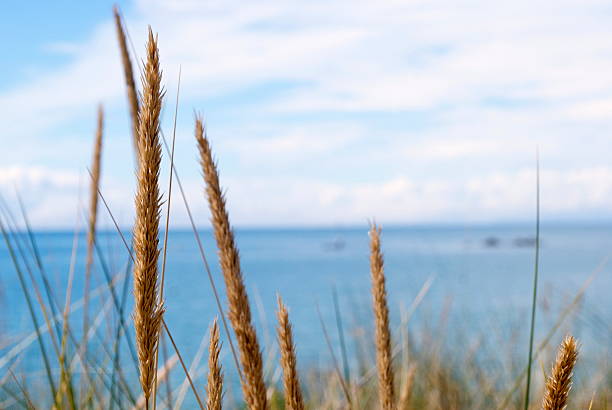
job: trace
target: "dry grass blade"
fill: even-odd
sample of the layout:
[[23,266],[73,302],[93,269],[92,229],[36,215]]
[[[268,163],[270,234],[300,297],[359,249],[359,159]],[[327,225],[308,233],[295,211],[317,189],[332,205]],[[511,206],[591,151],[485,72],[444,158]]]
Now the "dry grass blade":
[[[169,357],[167,345],[167,341],[162,332],[160,339],[160,344],[164,362],[167,362]],[[173,402],[172,383],[170,382],[165,383],[166,389],[166,401],[169,403]],[[156,376],[156,383],[160,383],[159,376],[159,371]],[[158,363],[156,366],[157,367]]]
[[547,378],[544,398],[542,406],[543,410],[564,410],[567,406],[567,404],[572,382],[573,369],[577,360],[578,350],[576,340],[571,336],[567,336],[561,344],[551,375]]
[[127,45],[125,32],[123,26],[121,17],[118,8],[115,6],[113,10],[122,63],[124,70],[124,74],[127,92],[128,104],[129,106],[133,140],[134,147],[136,154],[138,154],[139,148],[138,142],[139,130],[139,104],[131,61]]
[[[204,266],[213,292],[215,302],[217,306],[223,327],[227,337],[234,362],[240,379],[242,380],[243,377],[238,358],[231,336],[224,312],[222,307],[216,285],[212,275],[204,249],[189,205],[180,179],[176,167],[176,165],[172,160],[171,165],[187,214]],[[172,155],[162,131],[161,136],[168,155]]]
[[[102,105],[99,105],[97,115],[97,125],[94,146],[94,151],[92,160],[91,177],[90,202],[88,225],[87,248],[87,254],[85,274],[84,296],[83,319],[83,332],[87,333],[88,326],[89,304],[89,295],[91,283],[91,271],[93,263],[93,256],[96,233],[96,226],[98,210],[98,192],[100,183],[102,142],[103,130],[104,114]],[[88,354],[85,349],[84,355]]]
[[155,354],[157,350],[163,312],[163,302],[159,300],[158,277],[160,202],[160,196],[158,183],[161,159],[161,147],[159,139],[159,118],[162,105],[163,93],[161,86],[161,75],[157,42],[150,28],[147,46],[147,60],[142,80],[143,84],[143,104],[139,120],[139,159],[137,192],[135,197],[136,217],[133,236],[135,253],[134,279],[135,310],[134,315],[140,372],[140,380],[147,403],[150,396],[155,375]]
[[54,400],[57,396],[57,391],[51,370],[49,358],[45,348],[45,346],[41,337],[41,328],[34,310],[33,303],[29,290],[18,262],[17,256],[14,251],[8,231],[0,216],[0,229],[10,256],[14,264],[26,302],[36,334],[36,340],[38,341],[41,352],[49,386]]
[[210,335],[209,354],[208,366],[209,370],[207,382],[207,410],[221,410],[222,406],[223,382],[223,376],[219,359],[221,350],[219,329],[217,320],[215,320],[211,329]]
[[13,369],[9,369],[9,372],[12,378],[22,394],[23,397],[26,403],[26,405],[28,409],[36,409],[30,397],[29,393],[22,382],[19,381],[12,370]]
[[165,331],[174,349],[188,381],[191,387],[195,397],[200,409],[204,410],[204,406],[192,379],[178,348],[170,331],[166,323],[162,317],[162,324]]
[[391,343],[391,338],[389,324],[389,312],[387,302],[387,295],[385,286],[384,263],[380,243],[380,229],[374,223],[370,230],[370,262],[372,285],[373,306],[376,324],[376,357],[378,372],[379,398],[381,409],[386,410],[394,408],[394,390],[392,366]]
[[[205,409],[195,387],[179,350],[168,327],[163,318],[163,314],[162,313],[161,323],[169,339],[189,382],[200,408]],[[136,265],[136,259],[126,239],[118,225],[117,221],[112,212],[107,202],[101,192],[98,192],[111,220],[112,221],[119,236],[132,262]],[[112,283],[110,287],[115,286]]]
[[[177,91],[176,98],[172,144],[172,149],[170,155],[170,167],[168,189],[168,195],[164,233],[163,251],[161,275],[161,282],[159,294],[160,303],[162,303],[164,294],[165,274],[166,270],[167,254],[169,228],[172,197],[172,187],[174,164],[174,153],[176,137],[176,124],[178,113],[178,109],[180,88],[181,72],[179,67]],[[154,384],[154,395],[153,410],[157,408],[156,404],[157,390],[157,378]],[[159,352],[157,352],[155,359],[155,367],[157,367],[159,358],[158,356]]]
[[409,407],[410,399],[412,395],[414,383],[416,372],[416,367],[413,363],[407,369],[404,383],[401,388],[400,397],[398,405],[398,410],[407,410]]
[[219,258],[226,286],[227,297],[229,304],[229,318],[237,338],[244,379],[242,383],[243,394],[248,407],[253,410],[267,409],[266,389],[263,377],[263,361],[255,329],[252,323],[252,317],[248,297],[244,283],[240,265],[239,254],[237,249],[225,204],[225,199],[220,186],[217,168],[212,156],[211,148],[205,134],[202,119],[198,117],[196,121],[195,134],[200,153],[200,159],[206,185],[206,189],[216,241],[219,249]]
[[353,405],[349,388],[341,373],[339,365],[333,350],[333,347],[319,308],[317,303],[317,312],[325,340],[331,356],[333,365],[341,387],[348,404],[347,408],[352,409]]
[[285,393],[285,404],[287,409],[292,410],[304,410],[304,405],[297,370],[297,364],[291,324],[289,319],[287,310],[279,295],[278,300],[278,309],[277,316],[279,322],[277,332],[281,355],[281,366],[283,370],[283,377]]
[[[553,336],[569,316],[577,307],[584,298],[586,292],[595,279],[604,269],[607,265],[610,259],[610,255],[606,255],[584,282],[572,300],[563,310],[559,315],[555,323],[550,329],[534,353],[533,360],[536,360],[546,347]],[[510,402],[514,394],[527,373],[527,365],[495,408],[502,410],[508,408]]]
[[63,322],[61,342],[61,354],[59,360],[61,372],[60,375],[60,389],[63,394],[68,394],[71,387],[70,383],[71,376],[68,374],[66,366],[66,355],[69,318],[72,293],[72,287],[76,262],[79,234],[79,226],[78,221],[74,228],[72,251],[70,263],[63,315]]
[[[200,365],[200,362],[206,350],[207,350],[208,340],[207,336],[209,332],[210,328],[209,328],[202,337],[198,348],[195,355],[192,360],[190,366],[186,375],[176,394],[176,401],[167,400],[168,403],[172,403],[171,409],[178,410],[182,408],[182,405],[187,393],[188,388],[193,381],[193,379],[197,377]],[[204,409],[203,403],[201,408]],[[188,375],[193,375],[193,378]]]

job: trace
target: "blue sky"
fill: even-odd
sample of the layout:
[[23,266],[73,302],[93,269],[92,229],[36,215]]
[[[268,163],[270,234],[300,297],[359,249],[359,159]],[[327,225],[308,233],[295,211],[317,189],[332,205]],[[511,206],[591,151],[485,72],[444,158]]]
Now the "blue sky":
[[[329,225],[362,223],[372,217],[384,223],[527,221],[533,217],[535,146],[539,146],[542,159],[542,209],[544,218],[605,220],[612,217],[612,7],[604,1],[587,0],[491,2],[411,1],[264,2],[139,0],[119,2],[137,52],[142,52],[148,23],[158,33],[167,95],[163,129],[170,134],[179,66],[183,67],[175,160],[200,223],[208,220],[192,132],[194,110],[205,114],[234,221],[239,225]],[[111,12],[113,3],[102,1],[78,3],[59,0],[28,8],[15,2],[3,6],[0,28],[0,51],[5,57],[0,78],[0,118],[4,124],[0,157],[0,191],[10,199],[17,185],[36,227],[73,227],[78,206],[85,201],[97,103],[105,104],[106,118],[102,188],[122,224],[132,221],[133,169],[125,94]],[[173,207],[174,226],[185,226],[185,213],[178,202]]]

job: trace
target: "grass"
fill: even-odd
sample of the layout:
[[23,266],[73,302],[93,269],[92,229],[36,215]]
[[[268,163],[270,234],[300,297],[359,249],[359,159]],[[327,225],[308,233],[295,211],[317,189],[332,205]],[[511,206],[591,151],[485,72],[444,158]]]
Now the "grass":
[[384,263],[381,249],[380,228],[373,224],[370,230],[370,264],[372,284],[373,307],[376,325],[375,324],[376,332],[375,338],[376,342],[376,358],[378,373],[379,398],[381,410],[390,410],[395,407],[394,388],[391,351],[391,334],[389,326],[389,311],[387,301],[387,293],[385,284]]
[[[193,406],[215,410],[223,408],[274,409],[487,409],[526,408],[563,409],[569,402],[580,408],[606,409],[612,397],[612,375],[606,361],[590,369],[569,395],[577,359],[577,342],[570,336],[563,340],[556,361],[551,358],[551,343],[572,312],[577,311],[589,281],[568,301],[557,322],[536,347],[535,342],[535,321],[539,257],[539,180],[537,199],[536,254],[527,363],[516,360],[514,339],[488,331],[473,345],[474,335],[453,334],[447,327],[445,310],[437,320],[425,321],[417,331],[407,332],[410,318],[432,283],[427,281],[397,330],[393,328],[389,316],[381,230],[375,223],[370,228],[370,259],[374,323],[364,324],[360,318],[351,333],[359,365],[350,369],[344,327],[335,289],[333,295],[340,346],[334,345],[321,316],[321,324],[332,360],[327,366],[300,368],[297,361],[300,340],[295,340],[287,306],[278,298],[277,346],[262,346],[256,329],[237,246],[212,149],[201,117],[195,116],[195,137],[199,150],[205,196],[208,200],[228,304],[224,310],[173,159],[174,139],[169,150],[159,124],[164,95],[156,36],[149,30],[142,76],[142,91],[138,94],[120,12],[115,8],[114,14],[124,72],[135,149],[137,184],[135,199],[136,216],[131,242],[123,236],[100,189],[103,115],[100,108],[92,162],[89,210],[82,215],[88,231],[84,298],[72,301],[73,277],[79,274],[74,250],[63,304],[45,268],[23,206],[22,213],[27,232],[19,232],[19,223],[3,199],[0,203],[0,230],[18,278],[34,331],[21,342],[10,342],[1,350],[0,366],[7,374],[0,378],[0,408],[145,408],[180,408],[190,393]],[[160,249],[159,230],[162,196],[158,179],[164,144],[170,160],[169,203],[173,178],[178,185],[213,293],[220,320],[213,320],[208,337],[208,364],[204,372],[199,365],[206,344],[204,337],[191,364],[186,362],[164,318],[164,305],[174,303],[163,299],[163,288],[168,228]],[[114,269],[95,238],[99,199],[117,227],[127,255],[122,269]],[[27,347],[36,341],[44,374],[44,383],[15,375]],[[221,366],[222,348],[220,322],[242,389],[242,398],[233,391]],[[551,374],[532,378],[532,363],[554,362]],[[98,288],[90,289],[95,256],[104,282]],[[134,309],[131,321],[126,310],[130,279],[133,279]],[[75,328],[71,317],[83,308],[83,328]],[[173,384],[173,373],[184,378],[179,387]],[[96,299],[98,310],[90,317],[90,305]],[[199,390],[197,379],[206,379],[206,389]],[[342,371],[335,352],[338,347],[342,355]],[[166,352],[164,339],[170,343],[171,350]],[[171,215],[168,207],[166,229]],[[79,235],[75,232],[75,251]],[[370,326],[376,331],[370,338]],[[278,350],[280,354],[262,354]]]
[[530,326],[527,373],[526,387],[524,405],[524,410],[528,410],[530,401],[531,376],[532,372],[531,370],[533,361],[533,347],[535,327],[537,296],[538,283],[539,263],[540,237],[540,187],[539,164],[539,155],[538,153],[536,176],[536,237],[535,250],[534,273]]
[[561,410],[565,409],[567,405],[572,382],[573,370],[577,360],[578,354],[578,349],[576,341],[573,337],[569,336],[561,344],[558,355],[552,369],[551,374],[547,377],[546,384],[546,390],[542,406],[544,410]]
[[206,408],[210,410],[220,410],[222,407],[223,385],[223,375],[219,359],[221,351],[219,329],[216,319],[211,327],[209,347],[208,368],[208,375],[206,391],[207,395],[207,401]]
[[161,145],[159,137],[160,121],[163,94],[157,44],[151,29],[149,29],[146,64],[142,80],[143,89],[142,98],[143,102],[139,115],[139,127],[138,142],[139,152],[137,192],[135,199],[136,218],[134,226],[134,245],[135,261],[133,274],[135,303],[134,318],[140,370],[140,379],[147,409],[154,387],[156,357],[164,309],[160,297],[158,265],[159,252],[159,230],[161,199],[158,182],[161,162]]
[[252,319],[250,304],[243,278],[238,250],[235,241],[225,204],[225,200],[220,186],[217,168],[212,156],[212,151],[204,130],[202,119],[197,116],[195,134],[200,154],[200,160],[206,186],[206,192],[210,209],[214,234],[217,244],[220,263],[226,287],[226,292],[229,306],[228,316],[234,331],[239,349],[241,366],[243,374],[242,383],[243,392],[248,408],[256,410],[262,410],[267,408],[266,388],[263,375],[263,361],[258,339]]
[[280,295],[278,298],[278,310],[277,314],[278,322],[277,332],[280,349],[280,361],[283,373],[284,396],[286,407],[290,410],[303,410],[304,406],[303,397],[298,374],[296,353],[295,352],[295,345],[293,339],[292,327],[290,322],[287,308],[283,303]]

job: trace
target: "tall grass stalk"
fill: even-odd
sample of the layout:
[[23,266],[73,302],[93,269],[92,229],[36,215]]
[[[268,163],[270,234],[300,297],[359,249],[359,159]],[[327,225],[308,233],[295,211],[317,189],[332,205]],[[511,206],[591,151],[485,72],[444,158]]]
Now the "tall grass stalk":
[[127,45],[126,34],[123,23],[118,7],[114,6],[113,11],[116,29],[122,64],[124,70],[124,74],[131,125],[134,150],[137,158],[138,156],[139,146],[138,142],[139,130],[139,106],[138,95],[135,82],[132,65]]
[[[138,370],[138,361],[133,347],[132,340],[129,336],[130,334],[127,330],[125,318],[125,307],[127,300],[129,285],[129,273],[132,267],[132,261],[129,257],[126,266],[126,270],[121,292],[121,298],[117,312],[118,317],[113,344],[113,368],[111,378],[111,400],[110,409],[112,410],[114,405],[113,400],[112,400],[119,387],[114,384],[118,373],[121,375],[120,360],[120,356],[121,338],[125,335],[132,359]],[[135,401],[133,395],[130,400]],[[109,275],[106,275],[108,280],[110,280]],[[114,292],[114,288],[111,288],[111,292]]]
[[[180,177],[176,168],[176,164],[172,163],[173,172],[187,213],[191,228],[195,238],[202,261],[203,262],[209,283],[213,292],[215,303],[217,307],[230,348],[236,369],[240,379],[242,381],[243,377],[235,347],[228,326],[225,313],[222,306],[217,288],[211,272],[210,268],[199,233],[194,220]],[[166,140],[162,131],[161,135],[167,155],[170,155],[170,150]]]
[[[574,297],[566,306],[560,314],[555,323],[548,332],[535,351],[532,360],[536,360],[539,356],[546,348],[554,335],[568,317],[580,304],[584,297],[586,291],[590,286],[596,277],[604,268],[607,264],[609,258],[607,255],[602,262],[598,265],[584,282],[580,289],[576,293]],[[506,409],[515,393],[519,387],[528,370],[528,365],[525,366],[522,372],[521,372],[507,392],[499,402],[498,409]]]
[[[115,217],[110,208],[107,202],[101,192],[99,192],[100,198],[104,204],[110,218],[113,223],[117,233],[119,236],[128,254],[131,259],[132,263],[136,264],[136,258],[120,228]],[[169,338],[169,339],[185,373],[190,382],[194,394],[199,403],[201,403],[201,401],[193,383],[190,376],[181,354],[167,325],[162,316],[161,321],[161,325]]]
[[[114,7],[114,12],[119,44],[127,89],[128,103],[130,107],[130,115],[134,137],[135,151],[138,155],[138,145],[137,141],[138,137],[139,119],[139,103],[134,78],[131,59],[129,53],[126,40],[129,40],[134,55],[136,55],[136,51],[131,41],[130,36],[119,11],[118,7]],[[190,208],[178,173],[174,161],[171,161],[171,171],[176,179],[177,184],[198,246],[199,252],[203,261],[214,296],[217,307],[219,312],[239,377],[243,379],[242,371],[240,367],[237,353],[229,331],[229,327],[226,320],[226,316],[223,310],[215,283],[211,273],[201,240],[194,221],[193,215]],[[163,131],[160,128],[160,135],[165,147],[167,154],[173,158],[173,155],[167,144]],[[117,223],[112,217],[116,229],[121,233]],[[109,213],[112,214],[103,197],[102,198]],[[128,245],[122,235],[121,236],[124,244]],[[176,123],[173,130],[174,134],[176,130]],[[178,91],[177,93],[177,108],[178,106]]]
[[[91,172],[92,176],[91,180],[88,227],[87,238],[87,251],[85,271],[84,293],[83,322],[83,333],[86,334],[89,326],[89,295],[91,284],[91,277],[94,255],[94,245],[96,238],[96,227],[98,211],[98,192],[100,183],[101,169],[102,139],[103,135],[104,113],[102,105],[99,105],[97,113],[97,124],[95,137]],[[82,353],[85,358],[88,354],[87,345],[85,345]],[[87,360],[84,361],[85,372],[87,372]]]
[[285,396],[285,405],[288,410],[304,410],[304,404],[297,369],[297,361],[291,323],[289,319],[288,311],[280,296],[278,296],[278,308],[277,315],[278,321],[277,334],[281,357],[281,365],[283,372],[283,380]]
[[342,373],[337,359],[334,353],[333,346],[326,327],[318,305],[317,303],[317,312],[320,323],[326,343],[332,359],[332,363],[348,405],[349,408],[352,409],[353,405],[348,383],[344,378]]
[[184,400],[189,387],[190,380],[193,380],[195,374],[196,375],[200,362],[206,350],[208,338],[207,337],[209,332],[207,331],[202,337],[197,351],[191,362],[188,372],[190,377],[185,377],[177,392],[176,399],[173,404],[172,407],[173,410],[179,410],[181,407]]
[[[125,312],[125,296],[122,296],[121,301],[117,295],[115,286],[110,286],[113,280],[111,276],[109,265],[105,260],[103,253],[98,244],[94,241],[94,247],[100,263],[100,267],[106,281],[114,306],[118,313],[118,324],[126,336],[129,352],[136,367],[138,370],[138,359],[135,347],[129,334],[124,314]],[[130,263],[135,263],[135,259],[133,255],[133,250],[129,246],[120,230],[116,221],[101,191],[98,189],[97,193],[105,207],[108,214],[115,225],[121,239],[126,247],[129,256],[126,269],[130,269]],[[128,282],[128,276],[126,276],[122,288],[122,295],[127,294]]]
[[[172,197],[172,191],[174,155],[176,136],[176,123],[178,115],[179,96],[180,92],[181,71],[179,66],[178,83],[177,88],[174,118],[172,145],[170,156],[170,168],[168,186],[168,196],[166,208],[166,212],[163,247],[162,257],[161,280],[159,295],[159,304],[163,303],[164,290],[167,255],[168,239],[170,218]],[[157,398],[157,379],[155,379],[153,401],[153,409],[155,410],[157,405],[156,396]],[[158,366],[159,349],[155,354],[155,368],[159,367]]]
[[529,339],[529,348],[527,370],[526,390],[525,392],[524,409],[528,410],[530,398],[531,376],[531,370],[533,358],[533,348],[535,328],[535,324],[537,301],[538,273],[539,269],[540,228],[540,175],[539,154],[538,152],[536,160],[536,234],[535,253],[533,287],[530,328]]
[[26,408],[31,409],[36,409],[30,397],[30,395],[27,390],[24,386],[24,383],[20,382],[17,378],[14,373],[10,368],[9,372],[16,385],[17,385],[24,399],[25,403],[24,403]]
[[197,116],[196,121],[195,134],[200,154],[200,159],[203,173],[206,184],[206,191],[212,218],[212,224],[219,252],[219,258],[226,286],[226,291],[229,304],[229,318],[237,338],[244,378],[242,384],[243,394],[248,407],[252,410],[265,410],[268,406],[265,385],[263,375],[263,360],[255,328],[253,324],[249,301],[243,278],[238,251],[226,208],[225,199],[220,186],[218,172],[208,140],[205,134],[202,119]]
[[200,409],[204,410],[204,405],[199,395],[189,371],[186,366],[186,365],[170,331],[166,323],[162,317],[162,324],[165,331],[176,353],[180,363],[185,373],[187,379],[191,387],[195,397]]
[[[16,196],[27,235],[27,240],[24,240],[24,247],[27,247],[33,257],[41,279],[49,307],[54,317],[58,315],[60,311],[59,303],[53,292],[53,290],[47,276],[47,272],[44,268],[36,240],[32,229],[21,197],[18,191],[16,189]],[[10,210],[3,197],[0,194],[0,201],[5,209],[5,215],[8,223],[12,225],[15,232],[19,231],[17,220]],[[55,325],[57,335],[61,333],[61,329],[57,321]]]
[[142,80],[143,91],[142,96],[143,102],[139,118],[139,159],[137,191],[135,199],[136,217],[133,234],[135,255],[134,278],[135,311],[134,318],[140,368],[140,381],[144,393],[147,410],[152,391],[155,374],[155,356],[157,351],[164,308],[159,296],[158,274],[160,205],[161,198],[158,183],[161,159],[161,148],[159,140],[160,116],[163,94],[157,42],[150,27],[149,29],[147,47],[147,58]]
[[[135,151],[137,153],[138,120],[139,103],[134,78],[132,64],[127,45],[127,40],[129,40],[134,55],[136,55],[136,51],[132,43],[128,30],[123,21],[118,7],[114,7],[114,15],[115,19],[119,45],[127,89],[128,103],[130,107],[130,115],[134,137]],[[223,325],[238,374],[241,380],[243,379],[242,371],[240,367],[238,356],[228,326],[225,313],[222,307],[216,286],[213,278],[210,269],[199,234],[178,173],[176,166],[172,160],[171,168],[174,175],[186,209],[192,230],[197,243],[214,296],[215,300]],[[160,129],[160,134],[168,156],[172,155],[164,135],[163,130]],[[136,59],[139,68],[138,59]]]
[[332,288],[332,294],[334,306],[334,310],[336,319],[336,324],[339,338],[341,353],[344,376],[344,379],[350,382],[351,378],[350,373],[347,350],[345,340],[342,318],[340,311],[338,296],[335,284]]
[[384,264],[380,241],[380,228],[373,223],[370,230],[370,268],[371,272],[373,307],[376,325],[376,357],[378,372],[379,397],[380,407],[384,410],[389,410],[393,409],[395,405],[394,396],[394,384],[392,366],[391,341],[391,337],[389,325],[389,314],[385,281]]
[[63,324],[61,338],[61,354],[59,360],[61,369],[60,382],[60,390],[62,390],[62,394],[67,394],[71,403],[71,408],[75,407],[71,375],[68,373],[66,364],[66,353],[68,338],[68,328],[73,282],[77,257],[77,252],[79,240],[79,226],[78,221],[75,225],[70,263],[65,301],[63,315]]
[[223,375],[220,360],[220,355],[221,349],[219,329],[216,318],[211,328],[209,342],[208,370],[207,385],[207,410],[221,410],[222,406],[223,390]]
[[52,375],[49,358],[41,335],[39,322],[34,310],[33,303],[22,271],[19,265],[17,257],[10,241],[9,235],[1,218],[0,219],[0,231],[1,231],[11,258],[15,267],[18,277],[26,302],[30,316],[30,317],[35,328],[37,339],[41,353],[50,390],[54,401],[54,405],[57,406],[57,390],[55,382]]
[[[276,370],[267,389],[263,375],[274,366],[272,359],[264,365],[262,351],[253,320],[237,247],[217,169],[201,118],[196,116],[195,133],[229,306],[228,317],[236,335],[240,356],[234,350],[232,339],[198,232],[174,163],[174,151],[178,105],[178,90],[171,150],[167,145],[160,126],[163,93],[157,41],[149,27],[146,62],[142,77],[143,85],[142,102],[138,100],[127,43],[129,36],[116,7],[114,14],[127,88],[133,137],[136,148],[138,181],[133,245],[128,244],[99,188],[102,132],[102,112],[99,117],[91,176],[87,245],[83,299],[72,302],[72,288],[77,266],[78,224],[75,231],[63,309],[49,281],[22,202],[18,196],[28,235],[21,235],[18,223],[0,196],[0,229],[17,274],[35,330],[0,357],[0,368],[9,367],[8,374],[0,378],[0,389],[9,397],[0,407],[17,405],[34,409],[36,397],[13,372],[26,348],[36,340],[39,345],[53,408],[145,408],[157,405],[158,383],[166,382],[166,397],[160,394],[160,406],[181,408],[189,384],[200,409],[221,410],[224,382],[220,361],[221,347],[219,326],[216,319],[210,331],[206,406],[196,386],[196,378],[205,373],[198,368],[206,346],[206,335],[188,369],[164,318],[164,284],[168,244],[173,177],[178,184],[213,292],[241,382],[246,407],[252,410],[322,408],[380,408],[384,410],[413,408],[490,408],[500,402],[504,409],[512,396],[520,408],[522,398],[515,394],[526,374],[525,409],[530,405],[531,366],[569,314],[579,303],[598,270],[589,278],[536,349],[534,343],[540,244],[540,167],[537,159],[536,243],[528,363],[508,392],[500,376],[508,363],[497,363],[494,370],[484,368],[475,353],[481,350],[480,341],[455,360],[448,362],[442,337],[446,331],[442,325],[426,329],[419,344],[418,335],[403,333],[402,343],[392,344],[380,228],[373,223],[370,229],[371,296],[375,319],[375,360],[369,360],[370,335],[365,331],[356,349],[363,349],[359,370],[350,374],[342,317],[335,287],[332,296],[342,355],[343,375],[318,305],[317,310],[333,366],[308,377],[298,375],[294,336],[287,309],[279,297],[277,337],[279,345],[284,395],[275,386],[281,373]],[[562,410],[567,406],[573,371],[578,352],[575,339],[564,339],[551,374],[546,380],[546,392],[541,402],[544,410]],[[124,274],[112,272],[96,240],[98,198],[102,200],[129,255]],[[159,227],[161,216],[160,172],[162,140],[170,158],[168,200],[162,251],[159,246]],[[127,343],[138,373],[142,396],[134,397],[123,369],[120,348]],[[136,349],[133,345],[124,317],[129,286],[129,271],[133,268],[134,276]],[[169,378],[170,372],[179,361],[186,377],[174,396]],[[403,329],[432,284],[430,278],[416,297],[399,327]],[[95,255],[106,280],[102,286],[92,290],[90,279]],[[83,308],[83,335],[78,341],[69,323],[79,308]],[[164,333],[176,353],[170,357],[164,352],[164,365],[158,369],[158,360]],[[90,303],[97,297],[105,298],[96,317],[89,318]],[[50,342],[59,363],[59,379],[55,379],[52,358],[47,351]],[[396,368],[398,384],[394,386],[393,361],[399,355],[404,356],[404,365]],[[312,382],[318,389],[302,389],[300,380]],[[40,273],[46,294],[39,288],[36,270]],[[78,218],[88,218],[79,201]],[[440,323],[448,321],[448,310],[443,311]],[[269,358],[275,357],[274,347],[269,344]],[[118,315],[116,325],[109,318],[111,313]],[[235,407],[242,406],[229,398],[227,402]],[[80,395],[74,388],[78,382],[81,388]],[[77,378],[79,366],[85,371]],[[161,271],[157,266],[162,252]],[[41,312],[45,323],[39,324]]]
[[41,294],[40,289],[33,273],[33,269],[27,258],[22,241],[18,232],[18,228],[15,222],[5,209],[4,216],[6,219],[6,226],[13,243],[13,249],[18,260],[20,258],[23,265],[22,273],[24,270],[31,284],[31,290],[33,291],[35,299],[41,312],[50,337],[49,338],[57,358],[59,355],[59,333],[57,333],[57,327],[53,326],[52,314],[50,314]]

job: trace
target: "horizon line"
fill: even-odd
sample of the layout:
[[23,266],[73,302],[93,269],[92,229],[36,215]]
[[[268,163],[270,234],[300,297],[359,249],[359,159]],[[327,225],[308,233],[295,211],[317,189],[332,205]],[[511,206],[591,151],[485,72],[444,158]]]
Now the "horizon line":
[[[534,220],[511,220],[471,221],[444,221],[418,222],[376,222],[386,230],[411,229],[452,229],[504,227],[531,227],[536,225]],[[235,224],[234,229],[241,231],[289,231],[298,230],[303,231],[326,230],[347,230],[368,229],[369,223],[353,223],[277,224]],[[541,221],[541,225],[552,227],[581,227],[590,228],[599,226],[604,227],[608,226],[612,228],[612,219],[597,220],[593,219],[567,219],[553,219]],[[31,226],[33,232],[55,233],[74,232],[76,228],[68,226],[60,227]],[[193,231],[189,224],[182,224],[177,226],[170,226],[169,232]],[[97,233],[111,233],[116,231],[115,226],[98,226]],[[198,231],[212,231],[212,227],[208,225],[195,226]],[[132,226],[125,225],[120,227],[122,232],[132,230]],[[15,232],[27,232],[24,226],[19,226]],[[76,231],[80,233],[86,231],[85,227]],[[165,232],[164,228],[160,227],[160,232]]]

